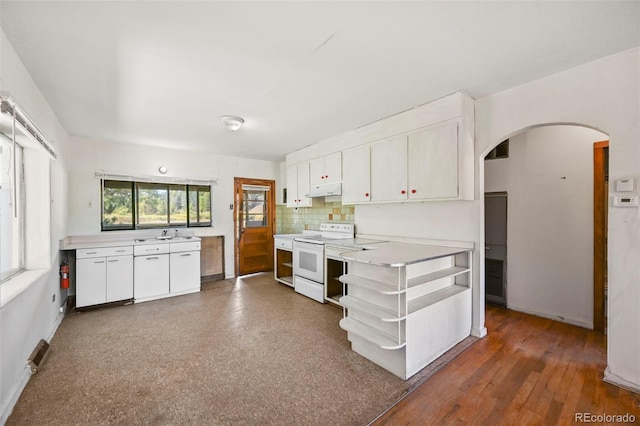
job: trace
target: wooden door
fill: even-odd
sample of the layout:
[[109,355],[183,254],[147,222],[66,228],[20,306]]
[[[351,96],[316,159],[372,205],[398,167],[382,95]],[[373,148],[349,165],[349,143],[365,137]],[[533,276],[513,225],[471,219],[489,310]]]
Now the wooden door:
[[266,180],[243,178],[235,178],[235,201],[234,205],[235,233],[236,275],[239,276],[259,272],[273,270],[273,236],[275,228],[275,182],[271,180]]
[[608,190],[608,153],[609,141],[594,142],[594,256],[594,284],[593,288],[594,304],[593,310],[594,322],[594,330],[604,332],[606,328],[606,302],[607,272],[607,226]]

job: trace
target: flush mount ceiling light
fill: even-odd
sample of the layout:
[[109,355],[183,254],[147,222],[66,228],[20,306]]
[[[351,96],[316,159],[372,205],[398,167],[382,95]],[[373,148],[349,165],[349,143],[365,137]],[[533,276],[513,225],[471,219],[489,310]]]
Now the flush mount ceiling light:
[[227,129],[233,131],[237,131],[241,127],[244,122],[244,119],[240,117],[230,115],[226,115],[221,117],[220,116],[220,120]]
[[158,169],[161,174],[166,174],[167,172],[167,168],[164,166],[160,166],[159,169]]

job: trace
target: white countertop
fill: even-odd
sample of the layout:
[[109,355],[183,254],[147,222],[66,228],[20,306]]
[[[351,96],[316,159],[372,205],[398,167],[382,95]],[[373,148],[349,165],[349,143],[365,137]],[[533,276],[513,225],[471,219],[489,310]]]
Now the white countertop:
[[401,267],[420,262],[472,251],[470,248],[458,247],[449,247],[407,243],[395,242],[385,242],[378,245],[371,244],[375,249],[345,253],[341,256],[347,260],[387,267]]
[[189,235],[185,236],[174,237],[167,239],[158,239],[155,235],[149,236],[101,235],[90,235],[86,236],[73,236],[60,240],[60,250],[73,250],[89,248],[123,246],[130,246],[156,244],[160,244],[201,241],[201,238]]

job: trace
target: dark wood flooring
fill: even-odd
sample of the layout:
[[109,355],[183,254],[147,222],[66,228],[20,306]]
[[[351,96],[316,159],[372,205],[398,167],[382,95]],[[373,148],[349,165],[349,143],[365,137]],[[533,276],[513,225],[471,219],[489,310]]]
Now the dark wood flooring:
[[521,425],[548,425],[580,423],[577,413],[589,413],[593,415],[631,415],[635,417],[635,424],[640,424],[640,395],[603,382],[603,373],[606,366],[606,336],[593,331],[488,305],[486,313],[486,324],[489,334],[471,347],[373,423],[377,425],[485,424],[490,425],[516,424]]

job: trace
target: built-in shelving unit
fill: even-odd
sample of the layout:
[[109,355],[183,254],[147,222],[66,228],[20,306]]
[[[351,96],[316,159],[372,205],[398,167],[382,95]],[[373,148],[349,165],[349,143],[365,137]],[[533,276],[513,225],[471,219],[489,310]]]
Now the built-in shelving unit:
[[391,242],[376,250],[345,254],[349,272],[339,278],[345,287],[344,294],[349,294],[339,299],[344,313],[340,326],[346,331],[353,350],[402,378],[406,380],[470,334],[471,326],[471,248],[441,247]]
[[294,286],[293,277],[293,238],[290,236],[280,236],[276,235],[274,243],[274,278],[279,282],[292,287]]

